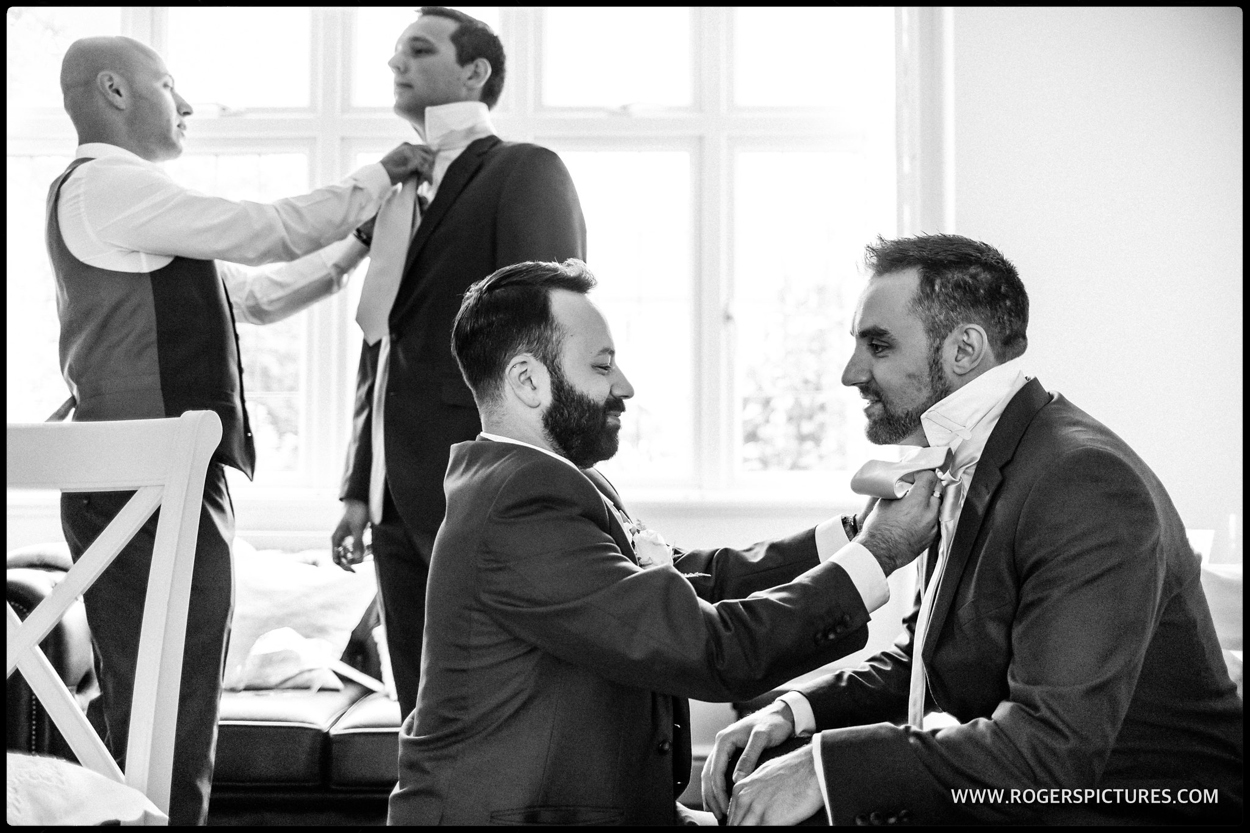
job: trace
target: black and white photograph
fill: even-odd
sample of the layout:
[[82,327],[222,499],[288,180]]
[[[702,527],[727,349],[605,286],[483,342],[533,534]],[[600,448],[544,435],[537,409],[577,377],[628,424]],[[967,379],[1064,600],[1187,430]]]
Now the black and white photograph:
[[1239,825],[1243,824],[1244,12],[1240,7],[254,7],[7,7],[7,824],[12,825],[680,825]]

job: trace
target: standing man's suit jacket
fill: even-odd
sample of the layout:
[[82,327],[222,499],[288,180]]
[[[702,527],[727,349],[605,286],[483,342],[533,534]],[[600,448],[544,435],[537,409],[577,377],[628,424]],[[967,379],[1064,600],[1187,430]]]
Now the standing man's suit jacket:
[[[501,268],[521,261],[560,261],[586,257],[586,229],[576,190],[564,164],[554,152],[533,144],[504,142],[494,135],[473,141],[449,167],[422,219],[408,251],[404,275],[389,317],[391,348],[384,426],[388,486],[406,527],[435,534],[444,514],[443,480],[451,444],[475,438],[481,428],[475,403],[451,352],[451,327],[466,288]],[[368,502],[371,458],[371,403],[380,343],[363,346],[358,372],[353,433],[341,496]]]
[[448,514],[436,540],[430,572],[426,633],[418,706],[400,731],[400,781],[391,799],[389,822],[403,824],[571,823],[674,824],[677,797],[690,772],[687,696],[715,702],[750,697],[865,645],[869,615],[848,574],[832,560],[819,565],[813,530],[741,551],[726,549],[685,552],[670,567],[639,568],[627,533],[587,475],[544,452],[515,444],[481,440],[454,445],[446,478]]
[[[1149,820],[1240,813],[1243,770],[1243,709],[1226,669],[1183,523],[1160,481],[1120,438],[1058,394],[1049,394],[1033,379],[1010,402],[985,447],[965,501],[923,650],[931,701],[963,724],[933,733],[877,721],[905,720],[915,611],[895,649],[876,656],[860,669],[830,675],[801,687],[814,710],[820,740],[834,823],[898,816],[920,823],[963,821],[1078,821],[1121,816]],[[1097,803],[1093,797],[1049,803],[954,803],[950,789],[961,788],[1171,788],[1220,788],[1219,804]]]

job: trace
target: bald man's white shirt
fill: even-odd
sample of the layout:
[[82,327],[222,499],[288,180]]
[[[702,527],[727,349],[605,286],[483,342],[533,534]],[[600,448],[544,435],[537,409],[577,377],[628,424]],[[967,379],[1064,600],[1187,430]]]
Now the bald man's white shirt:
[[[270,203],[229,200],[200,193],[176,183],[159,164],[148,162],[130,151],[105,143],[88,143],[78,147],[75,158],[90,158],[63,185],[58,210],[62,236],[70,252],[84,263],[111,271],[145,273],[158,270],[177,257],[216,261],[238,320],[261,324],[279,320],[342,288],[352,269],[367,255],[367,249],[349,233],[374,215],[392,185],[381,164],[367,165],[338,184]],[[261,268],[246,268],[278,261],[294,261]]]

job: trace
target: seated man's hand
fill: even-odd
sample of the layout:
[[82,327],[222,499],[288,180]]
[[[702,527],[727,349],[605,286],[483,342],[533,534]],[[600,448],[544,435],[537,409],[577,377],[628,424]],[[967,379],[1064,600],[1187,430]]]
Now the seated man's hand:
[[791,737],[794,732],[794,719],[789,707],[784,702],[776,701],[768,706],[743,718],[718,732],[701,776],[701,786],[704,808],[722,819],[729,810],[729,802],[725,773],[731,756],[739,749],[743,750],[733,773],[733,780],[737,782],[751,773],[761,754],[767,749],[777,745]]
[[866,517],[862,530],[855,540],[869,550],[881,566],[886,576],[909,563],[930,546],[937,535],[940,504],[940,493],[937,476],[931,471],[924,471],[917,474],[913,485],[906,495],[896,500],[879,500]]
[[796,825],[822,810],[823,802],[810,746],[805,746],[762,764],[754,773],[735,783],[729,811],[728,825]]
[[368,505],[363,501],[351,499],[344,499],[344,515],[333,532],[331,540],[334,562],[344,570],[354,572],[353,565],[361,562],[366,554],[363,537],[365,529],[369,522],[369,514]]

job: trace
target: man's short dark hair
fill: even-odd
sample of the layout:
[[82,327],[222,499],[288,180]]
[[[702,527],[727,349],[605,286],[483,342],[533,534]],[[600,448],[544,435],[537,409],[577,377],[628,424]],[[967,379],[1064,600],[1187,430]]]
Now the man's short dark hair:
[[489,108],[493,108],[501,95],[505,77],[505,55],[502,42],[493,30],[485,23],[459,10],[438,6],[424,6],[419,9],[421,15],[432,15],[452,20],[458,24],[450,39],[456,51],[457,64],[463,66],[480,58],[486,59],[491,67],[491,74],[481,90],[481,101]]
[[874,277],[916,267],[921,280],[911,307],[921,319],[931,343],[939,345],[953,329],[963,323],[977,323],[985,329],[995,356],[1002,363],[1024,354],[1027,347],[1028,296],[1013,264],[993,246],[957,235],[934,234],[891,240],[878,237],[876,243],[867,245],[866,264]]
[[452,327],[452,352],[479,406],[497,399],[503,385],[507,362],[518,354],[530,352],[552,372],[560,372],[560,353],[565,333],[552,315],[550,299],[551,290],[562,289],[586,295],[597,283],[583,261],[569,258],[564,263],[528,261],[501,268],[466,291]]

